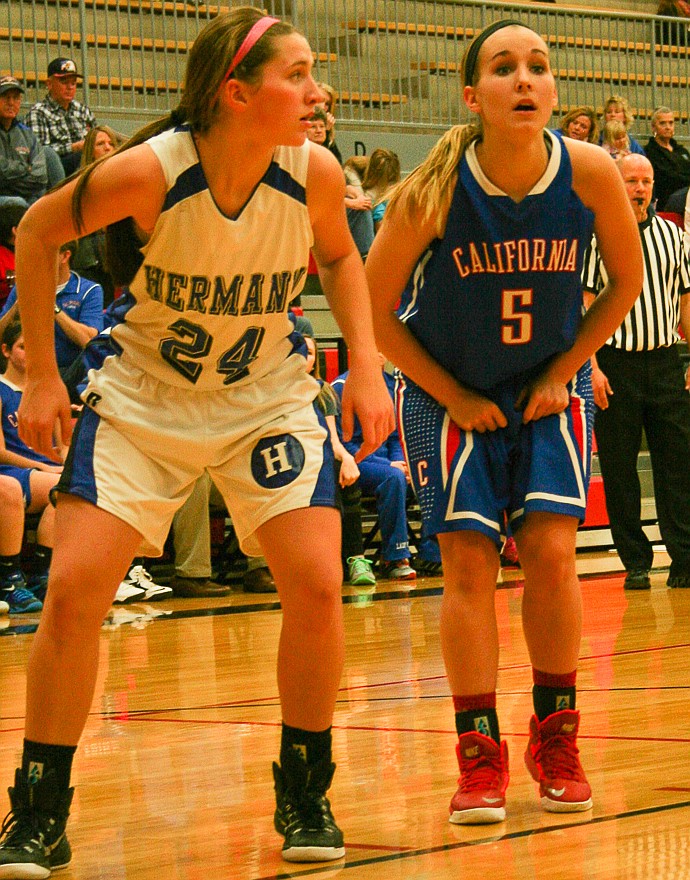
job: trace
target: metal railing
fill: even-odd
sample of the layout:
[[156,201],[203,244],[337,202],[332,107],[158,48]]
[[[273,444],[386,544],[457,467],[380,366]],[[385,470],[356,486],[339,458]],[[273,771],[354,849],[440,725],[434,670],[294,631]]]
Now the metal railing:
[[[459,69],[463,53],[475,33],[497,17],[518,17],[543,35],[551,49],[552,65],[558,77],[559,103],[555,116],[580,103],[600,108],[611,93],[625,94],[640,118],[637,131],[645,131],[652,108],[666,103],[686,122],[690,116],[690,79],[687,47],[669,44],[669,36],[687,40],[687,22],[642,14],[588,10],[550,4],[438,0],[265,0],[255,4],[292,20],[307,37],[315,53],[317,78],[327,81],[338,91],[337,115],[340,122],[366,127],[385,126],[400,130],[439,130],[468,118],[461,100]],[[7,28],[0,25],[0,70],[22,77],[27,87],[25,106],[41,97],[48,60],[64,54],[75,59],[85,75],[84,99],[100,119],[124,116],[142,120],[165,112],[176,103],[183,83],[187,51],[202,25],[227,7],[190,0],[2,0],[9,12]]]

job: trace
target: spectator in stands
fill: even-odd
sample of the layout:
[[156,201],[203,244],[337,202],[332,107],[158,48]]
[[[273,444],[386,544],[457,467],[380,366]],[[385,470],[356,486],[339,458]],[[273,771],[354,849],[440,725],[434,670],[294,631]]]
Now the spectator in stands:
[[672,193],[667,199],[664,213],[671,213],[683,216],[686,210],[687,198],[690,186],[686,185]]
[[602,134],[603,139],[601,145],[604,150],[610,154],[613,159],[618,159],[631,153],[630,146],[630,140],[624,123],[617,119],[613,119],[605,123]]
[[[103,307],[109,306],[114,297],[114,286],[111,278],[104,265],[105,249],[105,231],[99,230],[79,240],[76,253],[72,260],[72,268],[83,277],[96,282],[103,288]],[[114,151],[121,144],[121,139],[113,129],[104,125],[93,127],[85,137],[80,166],[83,168]]]
[[[70,260],[76,249],[76,242],[70,241],[60,247],[58,269],[58,282],[54,309],[55,343],[58,366],[61,371],[69,368],[85,347],[103,328],[103,291],[100,285],[81,277],[70,269]],[[0,315],[0,334],[18,312],[16,286],[11,292]]]
[[371,154],[363,179],[363,187],[365,192],[372,200],[372,214],[375,233],[378,229],[383,219],[388,196],[394,185],[400,181],[400,161],[396,153],[387,149],[377,148]]
[[[22,544],[23,522],[21,531],[13,529],[12,535],[0,543],[0,598],[10,604],[10,613],[22,613],[40,611],[45,595],[52,552],[55,510],[49,499],[49,492],[57,483],[63,467],[30,449],[20,438],[17,427],[17,412],[26,382],[24,343],[20,321],[15,320],[5,330],[2,336],[2,352],[7,361],[6,371],[0,378],[0,422],[2,429],[0,440],[0,475],[12,478],[21,487],[26,513],[41,513],[37,534],[37,543],[34,554],[34,570],[28,582],[21,570],[19,556]],[[63,459],[66,451],[56,442]]]
[[670,108],[663,106],[656,109],[652,116],[652,136],[645,147],[645,152],[653,167],[654,173],[654,195],[656,199],[655,210],[663,211],[669,196],[678,189],[690,183],[690,152],[675,140],[675,124],[674,113]]
[[562,119],[560,129],[563,135],[572,139],[593,143],[597,143],[599,131],[595,112],[593,108],[588,106],[579,106],[568,112]]
[[[655,32],[657,42],[668,45],[687,46],[690,42],[690,27],[686,21],[655,21]],[[659,0],[657,11],[658,16],[680,19],[690,19],[690,4],[685,0]]]
[[[37,605],[37,600],[26,586],[26,577],[22,569],[21,553],[25,537],[25,503],[21,483],[12,477],[0,473],[0,615],[10,614],[10,604],[2,597],[8,592],[14,593],[13,602],[15,608],[21,605]],[[28,607],[25,611],[19,612],[14,609],[14,613],[28,613]]]
[[352,455],[341,442],[337,427],[337,417],[339,413],[339,399],[332,387],[321,376],[317,340],[312,336],[304,336],[307,349],[306,365],[307,372],[314,376],[321,387],[317,402],[323,412],[329,431],[333,450],[341,504],[342,524],[342,541],[341,552],[345,579],[353,586],[374,586],[376,582],[371,563],[364,555],[362,527],[361,490],[358,481],[360,470]]
[[[647,158],[630,154],[617,163],[637,220],[645,259],[643,288],[626,319],[592,359],[592,385],[596,404],[595,429],[613,541],[626,570],[625,589],[649,589],[654,550],[641,525],[641,491],[637,465],[643,428],[650,451],[659,528],[672,562],[667,583],[671,587],[690,587],[690,403],[688,395],[690,376],[684,373],[677,348],[679,320],[684,333],[690,339],[690,269],[683,245],[683,233],[676,225],[657,216],[651,206],[654,178],[653,167]],[[585,304],[589,306],[608,281],[595,239],[584,258],[583,283]]]
[[46,192],[48,181],[45,150],[32,130],[18,120],[24,88],[19,80],[9,75],[0,76],[0,204],[15,203],[25,208]]
[[15,272],[15,260],[14,249],[17,225],[27,209],[17,204],[0,205],[0,310],[3,307],[14,284]]
[[337,95],[334,89],[327,83],[321,82],[317,84],[325,94],[325,98],[324,102],[321,106],[326,115],[326,120],[327,136],[325,145],[342,166],[342,156],[335,142],[335,123],[334,108]]
[[324,111],[317,107],[312,114],[310,127],[307,133],[308,138],[313,142],[326,147],[327,134],[326,125],[326,115]]
[[211,481],[208,474],[204,474],[196,482],[193,490],[186,502],[177,512],[173,519],[173,537],[175,573],[170,583],[175,598],[213,598],[225,596],[230,593],[230,587],[212,581],[210,519],[210,507]]
[[346,181],[346,195],[345,200],[348,224],[349,228],[361,257],[365,260],[374,237],[374,227],[371,209],[372,205],[370,197],[365,195],[362,182],[369,159],[365,156],[352,156],[345,163],[343,167]]
[[[374,452],[359,462],[359,483],[363,494],[375,496],[382,538],[381,559],[379,571],[383,579],[414,580],[417,572],[410,565],[410,550],[408,540],[407,499],[409,476],[397,428],[395,428],[383,444]],[[343,446],[353,455],[359,447],[363,431],[357,419],[351,440],[344,442]],[[394,397],[394,378],[384,370],[385,357],[380,355],[381,368],[390,396]],[[333,381],[332,386],[340,398],[348,373],[345,372]],[[339,418],[337,420],[340,437],[342,433]]]
[[97,124],[94,114],[83,104],[75,99],[77,85],[77,81],[83,78],[78,72],[74,61],[60,56],[49,63],[47,73],[47,94],[44,100],[37,103],[29,110],[26,120],[43,144],[51,147],[59,156],[66,174],[70,174],[78,168],[84,145],[84,140],[89,130]]
[[[635,118],[630,107],[629,103],[626,98],[618,94],[614,94],[609,97],[605,103],[601,119],[601,124],[602,132],[599,138],[599,145],[603,140],[603,127],[605,123],[615,119],[620,120],[625,126],[628,132]],[[630,142],[630,151],[641,155],[645,152],[642,146],[633,136],[629,134]]]

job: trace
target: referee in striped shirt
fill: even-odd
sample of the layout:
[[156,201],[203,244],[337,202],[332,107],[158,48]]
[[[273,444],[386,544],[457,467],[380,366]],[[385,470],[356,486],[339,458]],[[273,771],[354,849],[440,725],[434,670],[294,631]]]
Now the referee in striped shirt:
[[[654,182],[653,167],[646,157],[631,153],[617,162],[639,227],[645,266],[643,290],[623,323],[592,360],[592,383],[596,405],[595,430],[613,541],[626,570],[625,589],[650,589],[649,573],[653,563],[653,547],[641,526],[641,491],[637,468],[643,427],[650,451],[659,528],[671,560],[668,587],[690,587],[690,380],[685,376],[677,348],[679,323],[686,338],[690,339],[690,269],[683,245],[683,233],[676,225],[657,216],[650,204]],[[588,307],[608,280],[594,239],[586,254],[583,271],[584,304]]]

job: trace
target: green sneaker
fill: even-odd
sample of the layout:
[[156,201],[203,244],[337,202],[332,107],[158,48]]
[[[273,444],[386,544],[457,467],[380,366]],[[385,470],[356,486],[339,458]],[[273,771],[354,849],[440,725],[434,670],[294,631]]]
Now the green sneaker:
[[326,793],[331,783],[336,765],[327,760],[309,768],[301,757],[296,756],[295,760],[289,760],[290,767],[273,764],[277,807],[274,818],[275,829],[285,838],[281,855],[288,862],[314,862],[341,859],[345,854],[343,835],[335,822]]
[[348,567],[348,583],[354,586],[373,586],[377,583],[373,571],[372,564],[367,558],[360,556],[356,557],[350,557],[346,560]]
[[11,808],[2,825],[0,844],[0,880],[42,880],[49,877],[51,872],[66,867],[71,860],[71,850],[65,831],[74,789],[60,791],[56,784],[54,771],[50,771],[35,783],[31,784],[18,768],[15,774],[15,787],[8,789]]

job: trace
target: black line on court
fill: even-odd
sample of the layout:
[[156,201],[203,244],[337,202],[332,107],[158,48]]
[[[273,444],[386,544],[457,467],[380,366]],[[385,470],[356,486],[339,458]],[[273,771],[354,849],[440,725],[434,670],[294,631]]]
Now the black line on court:
[[[279,601],[267,602],[207,608],[177,609],[155,617],[150,622],[166,621],[273,611],[278,611],[281,607]],[[358,605],[364,608],[374,602],[442,596],[443,586],[422,588],[389,590],[382,592],[351,594],[342,596],[343,605]],[[9,626],[0,629],[0,638],[35,633],[38,627],[38,622],[13,624],[11,619]],[[620,576],[623,572],[611,572],[607,573],[591,573],[579,575],[579,580],[599,579],[606,577]],[[518,588],[524,582],[519,578],[495,585],[497,590]],[[142,607],[134,603],[125,607],[133,612]],[[144,620],[146,616],[145,611],[139,620]],[[129,626],[130,622],[124,622],[122,626]],[[110,629],[118,628],[111,625]]]
[[677,803],[638,809],[612,815],[595,817],[587,821],[579,822],[575,821],[551,826],[525,830],[468,841],[463,841],[370,857],[353,861],[347,861],[343,864],[333,862],[326,866],[295,872],[266,875],[253,880],[295,880],[302,877],[324,874],[333,874],[334,870],[345,871],[353,868],[420,857],[483,845],[515,840],[555,832],[560,832],[586,825],[596,825],[690,807],[690,800]]

